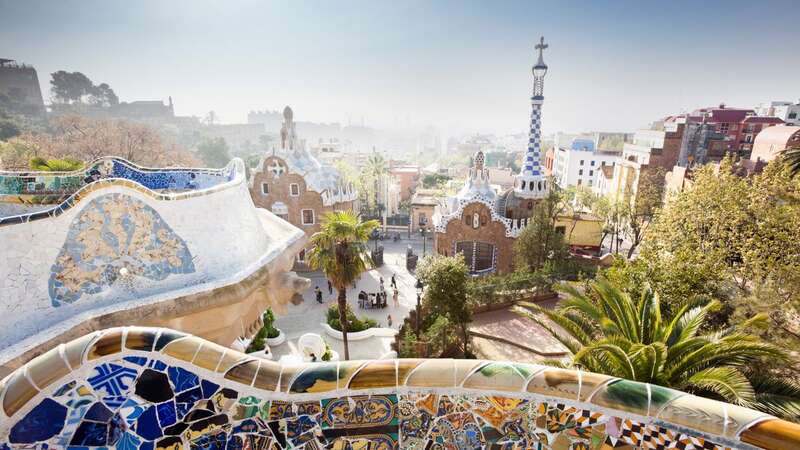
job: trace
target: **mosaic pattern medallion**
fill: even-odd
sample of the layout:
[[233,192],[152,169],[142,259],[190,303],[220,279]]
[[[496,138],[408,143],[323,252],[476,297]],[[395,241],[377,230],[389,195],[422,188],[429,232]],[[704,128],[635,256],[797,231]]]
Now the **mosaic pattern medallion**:
[[52,267],[48,285],[51,300],[54,307],[75,302],[85,294],[96,294],[107,290],[119,280],[129,277],[143,277],[149,280],[160,281],[172,274],[193,273],[195,269],[191,254],[183,240],[169,227],[155,210],[140,200],[123,194],[115,193],[96,197],[83,209],[70,226],[65,242]]

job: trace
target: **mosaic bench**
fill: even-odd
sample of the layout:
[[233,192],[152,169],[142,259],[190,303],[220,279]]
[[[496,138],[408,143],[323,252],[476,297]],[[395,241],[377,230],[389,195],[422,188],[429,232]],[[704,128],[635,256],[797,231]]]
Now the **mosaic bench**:
[[652,385],[595,374],[527,364],[473,360],[413,359],[313,363],[289,366],[255,358],[196,337],[168,329],[128,327],[95,332],[48,351],[0,381],[0,449],[98,448],[139,449],[284,449],[478,449],[710,449],[739,448],[800,449],[800,426],[759,412]]
[[[226,167],[219,169],[179,168],[145,168],[116,157],[104,157],[87,164],[86,168],[71,172],[20,172],[0,171],[0,203],[15,203],[35,207],[35,211],[4,217],[0,214],[0,225],[28,222],[57,215],[73,206],[81,195],[85,195],[94,188],[111,185],[123,185],[160,197],[173,197],[177,194],[197,193],[210,190],[233,180],[238,176],[244,177],[244,163],[239,159],[234,159]],[[49,206],[43,209],[42,205]]]

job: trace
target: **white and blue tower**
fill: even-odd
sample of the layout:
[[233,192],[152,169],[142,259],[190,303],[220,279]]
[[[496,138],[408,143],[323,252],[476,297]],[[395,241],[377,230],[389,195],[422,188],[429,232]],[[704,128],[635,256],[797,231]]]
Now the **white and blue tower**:
[[516,197],[528,199],[540,199],[546,197],[549,189],[548,182],[541,168],[541,110],[544,98],[543,93],[543,81],[548,69],[543,60],[543,50],[548,48],[548,44],[543,43],[545,38],[541,37],[539,42],[535,47],[539,52],[538,62],[532,68],[534,78],[533,93],[531,100],[532,110],[528,145],[520,172],[516,177],[514,191]]

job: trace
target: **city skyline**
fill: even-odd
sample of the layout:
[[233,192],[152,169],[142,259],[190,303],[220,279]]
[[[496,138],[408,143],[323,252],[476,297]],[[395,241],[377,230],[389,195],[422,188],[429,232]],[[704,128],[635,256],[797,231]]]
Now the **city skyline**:
[[222,5],[211,2],[145,2],[135,5],[92,2],[0,2],[1,56],[36,66],[45,97],[49,96],[49,74],[57,70],[80,71],[97,83],[108,82],[123,101],[173,98],[177,115],[204,115],[213,109],[223,123],[242,123],[250,110],[279,109],[289,103],[298,113],[298,120],[365,124],[380,128],[435,126],[449,132],[513,133],[526,131],[530,113],[531,67],[537,57],[533,47],[541,34],[549,43],[542,132],[631,131],[668,114],[721,103],[744,108],[773,100],[798,100],[796,77],[800,64],[792,55],[791,43],[800,36],[790,2],[769,2],[769,9],[742,2],[708,3],[687,8],[685,2],[645,8],[625,1],[606,5],[589,3],[511,2],[498,9],[482,3],[326,4],[285,4],[245,1]]

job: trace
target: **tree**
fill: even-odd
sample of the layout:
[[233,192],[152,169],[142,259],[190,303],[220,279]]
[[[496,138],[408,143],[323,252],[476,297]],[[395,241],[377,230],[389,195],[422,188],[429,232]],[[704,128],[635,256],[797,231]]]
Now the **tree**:
[[[755,385],[748,379],[751,369],[765,360],[786,360],[787,356],[781,349],[763,341],[750,332],[752,328],[765,325],[764,316],[757,315],[732,327],[711,331],[703,329],[708,316],[721,306],[717,301],[699,298],[688,301],[670,315],[662,314],[660,297],[647,287],[640,289],[641,294],[637,299],[605,279],[600,278],[588,285],[585,293],[567,285],[559,288],[568,296],[555,311],[530,303],[523,303],[520,312],[543,327],[572,352],[571,366],[617,377],[669,387],[781,415],[788,410],[793,415],[800,415],[800,396],[791,392],[800,392],[800,385],[777,376],[765,377],[762,372]],[[562,331],[557,330],[552,324],[558,325]]]
[[611,236],[612,240],[610,247],[611,251],[614,251],[614,244],[617,243],[617,253],[619,245],[617,238],[624,228],[624,224],[627,223],[627,215],[629,212],[629,203],[625,204],[623,199],[609,196],[597,196],[591,201],[590,208],[591,213],[599,218],[603,221],[603,227],[600,245],[601,249],[606,237]]
[[427,257],[420,262],[416,272],[419,279],[423,282],[425,287],[424,296],[425,308],[434,314],[443,316],[451,323],[455,324],[460,328],[462,339],[462,349],[464,354],[468,355],[468,324],[472,319],[467,300],[467,286],[469,278],[469,270],[464,261],[462,254],[451,257],[435,255]]
[[96,106],[109,107],[119,105],[119,99],[111,87],[107,83],[102,83],[99,85],[93,86],[91,90],[91,94],[89,99],[89,103]]
[[226,141],[221,137],[217,137],[215,138],[207,138],[198,145],[197,152],[200,157],[208,167],[224,167],[231,159]]
[[556,220],[564,209],[560,193],[555,190],[551,190],[550,194],[535,205],[528,223],[514,243],[515,262],[517,267],[532,272],[540,270],[547,264],[561,266],[569,257],[569,246],[565,241],[564,234],[555,228]]
[[423,176],[422,181],[423,188],[427,188],[431,189],[436,188],[441,188],[452,178],[448,176],[436,173],[432,174],[428,174]]
[[635,198],[630,199],[630,193],[626,193],[625,203],[630,209],[622,214],[627,220],[624,230],[631,243],[627,256],[630,259],[642,241],[645,233],[655,214],[662,207],[664,193],[665,171],[661,166],[641,171]]
[[54,102],[67,104],[82,103],[84,98],[92,94],[94,90],[94,86],[91,80],[87,76],[80,72],[68,72],[61,70],[51,74],[52,78],[50,82]]
[[378,200],[380,192],[380,185],[382,177],[387,171],[386,159],[379,153],[374,150],[367,160],[367,164],[363,173],[372,183],[372,192],[374,200],[372,207],[380,214],[382,208],[379,204]]
[[27,131],[13,139],[10,148],[4,149],[3,163],[4,167],[20,169],[27,166],[30,159],[37,156],[46,159],[72,159],[77,161],[88,162],[103,156],[118,156],[140,165],[155,167],[161,167],[173,165],[194,166],[199,164],[196,158],[183,148],[173,145],[165,145],[156,131],[145,125],[121,120],[99,120],[76,116],[63,116],[52,120],[48,132],[35,132]]
[[379,222],[373,220],[362,222],[351,212],[343,211],[337,211],[326,214],[323,218],[320,231],[314,234],[311,238],[312,249],[309,254],[309,265],[316,270],[322,270],[338,292],[337,302],[344,343],[345,359],[349,359],[349,350],[347,337],[348,325],[346,318],[347,302],[346,292],[348,287],[359,278],[361,274],[370,268],[371,262],[367,243],[371,232],[379,226]]
[[18,124],[11,118],[0,114],[0,141],[6,141],[11,138],[18,136],[21,132]]
[[793,147],[785,149],[782,153],[784,163],[788,165],[792,178],[800,174],[800,147]]

